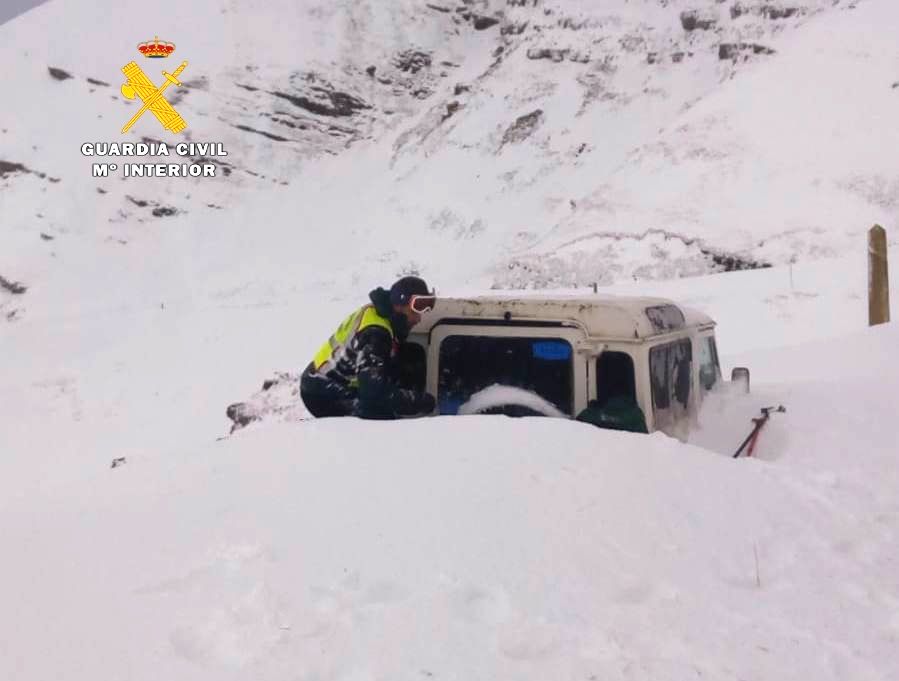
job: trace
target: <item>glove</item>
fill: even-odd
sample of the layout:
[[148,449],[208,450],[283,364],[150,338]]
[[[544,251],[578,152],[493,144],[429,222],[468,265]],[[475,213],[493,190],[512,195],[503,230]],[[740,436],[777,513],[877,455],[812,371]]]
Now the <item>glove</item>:
[[403,418],[416,417],[426,415],[433,412],[436,405],[436,401],[434,397],[427,393],[420,393],[410,390],[397,390],[394,394],[394,402],[393,413],[394,417]]
[[419,398],[417,405],[419,414],[430,414],[436,409],[436,399],[430,393],[423,393]]

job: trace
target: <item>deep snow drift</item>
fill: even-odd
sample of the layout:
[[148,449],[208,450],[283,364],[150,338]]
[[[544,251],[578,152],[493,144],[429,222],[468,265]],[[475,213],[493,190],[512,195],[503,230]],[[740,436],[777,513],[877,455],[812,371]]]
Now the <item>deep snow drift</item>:
[[[892,327],[805,348],[800,362],[790,350],[760,353],[791,386],[765,386],[742,406],[746,414],[767,399],[784,400],[790,411],[763,434],[759,458],[737,461],[665,438],[608,432],[566,420],[470,416],[387,423],[329,420],[251,428],[223,441],[134,456],[115,469],[83,460],[59,461],[51,479],[35,480],[27,457],[5,472],[0,519],[5,546],[0,671],[5,678],[265,678],[278,679],[552,678],[888,679],[899,673],[894,652],[899,629],[895,550],[897,531],[895,437],[884,425],[896,419],[889,397],[899,388],[899,373],[884,361],[898,338]],[[793,381],[790,366],[827,362],[828,376],[812,382]]]
[[[491,679],[899,679],[895,395],[899,389],[894,328],[866,330],[864,229],[879,220],[895,235],[897,86],[896,2],[765,2],[441,2],[309,1],[166,3],[103,0],[88,7],[56,0],[0,28],[5,100],[0,113],[0,674],[2,679]],[[715,317],[724,373],[737,364],[752,368],[752,395],[709,398],[689,442],[610,432],[566,420],[467,416],[387,423],[305,420],[288,381],[277,391],[290,407],[229,437],[223,409],[278,372],[295,374],[369,288],[418,271],[442,292],[467,295],[493,286],[606,285],[604,292],[666,296]],[[121,67],[152,34],[174,41],[191,66],[179,103],[195,140],[225,142],[230,172],[214,183],[94,181],[80,143],[111,140],[133,110],[117,94]],[[761,406],[787,405],[763,432],[755,460],[729,459]],[[666,281],[662,278],[769,260],[773,268]],[[104,49],[72,51],[72,35]],[[132,137],[160,134],[150,119]]]
[[[5,338],[2,412],[6,419],[0,488],[0,533],[4,537],[0,677],[22,679],[103,677],[220,679],[511,678],[889,679],[899,673],[894,652],[899,629],[895,549],[899,525],[893,396],[899,388],[894,327],[848,333],[862,316],[863,270],[846,263],[836,284],[839,262],[795,270],[793,291],[786,270],[776,269],[681,280],[678,295],[747,322],[722,328],[725,367],[745,362],[753,369],[753,394],[707,400],[692,441],[706,450],[665,438],[608,432],[565,419],[467,416],[373,424],[352,419],[256,424],[225,439],[224,396],[255,384],[271,358],[305,356],[284,333],[284,319],[293,319],[288,335],[311,347],[317,339],[288,308],[158,311],[111,327],[108,318],[51,324],[22,321]],[[760,406],[782,402],[789,408],[765,429],[754,460],[728,458]],[[779,349],[806,318],[824,318],[829,310],[843,322],[807,331],[803,344]],[[324,330],[339,310],[326,305],[316,313]],[[248,344],[272,354],[241,362]]]

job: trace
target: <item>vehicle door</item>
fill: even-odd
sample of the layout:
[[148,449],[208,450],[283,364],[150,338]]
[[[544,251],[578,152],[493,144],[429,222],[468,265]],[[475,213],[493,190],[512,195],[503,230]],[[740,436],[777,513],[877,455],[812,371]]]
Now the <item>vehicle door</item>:
[[577,407],[587,402],[587,371],[585,355],[577,350],[587,335],[577,327],[554,325],[450,324],[439,324],[431,333],[428,362],[428,390],[437,397],[439,412],[443,414],[455,414],[475,393],[495,385],[517,388],[538,395],[569,416],[573,416]]

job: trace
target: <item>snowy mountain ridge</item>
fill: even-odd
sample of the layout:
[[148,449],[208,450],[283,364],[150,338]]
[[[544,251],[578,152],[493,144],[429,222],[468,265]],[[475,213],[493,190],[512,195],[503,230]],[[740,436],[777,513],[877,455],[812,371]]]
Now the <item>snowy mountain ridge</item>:
[[[120,31],[138,3],[98,5],[89,30],[107,37],[108,48],[74,56],[64,47],[70,19],[66,4],[49,2],[0,29],[12,90],[23,94],[0,114],[3,145],[0,192],[6,248],[0,255],[0,276],[29,288],[32,303],[46,287],[80,285],[88,262],[104,260],[113,279],[132,280],[147,251],[181,262],[196,294],[226,299],[249,285],[288,295],[301,286],[384,278],[411,271],[428,272],[445,286],[578,286],[630,278],[661,278],[843,254],[872,222],[894,219],[899,201],[892,158],[879,152],[894,136],[896,47],[888,36],[897,19],[893,3],[810,0],[788,4],[733,2],[462,2],[279,2],[269,3],[210,2],[174,11],[148,10],[147,26],[179,43],[178,54],[189,60],[185,86],[170,97],[189,122],[186,141],[221,141],[229,151],[216,181],[94,179],[80,143],[121,139],[117,130],[134,106],[118,95],[119,69],[140,36]],[[149,118],[124,139],[158,143],[164,134]],[[160,269],[154,298],[168,298],[181,284]],[[3,287],[3,315],[23,316],[24,305]],[[223,267],[237,251],[253,262],[221,280]],[[213,265],[206,244],[213,233],[230,255]],[[340,263],[346,242],[368,255],[364,262]],[[817,148],[836,135],[840,156],[822,160]],[[85,297],[117,306],[115,291],[85,291]],[[65,116],[46,103],[66,101]],[[184,25],[205,27],[185,36]],[[141,290],[146,282],[116,288]]]

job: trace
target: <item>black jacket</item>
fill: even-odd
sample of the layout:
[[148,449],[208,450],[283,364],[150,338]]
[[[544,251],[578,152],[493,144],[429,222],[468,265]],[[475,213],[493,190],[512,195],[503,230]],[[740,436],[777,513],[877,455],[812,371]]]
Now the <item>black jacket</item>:
[[323,375],[315,372],[311,366],[305,370],[301,384],[301,390],[304,395],[312,395],[319,399],[355,400],[355,414],[364,418],[393,418],[428,413],[433,410],[435,400],[429,395],[398,387],[392,377],[393,372],[392,361],[396,347],[407,338],[410,330],[406,318],[393,312],[388,291],[380,287],[370,293],[370,300],[379,314],[390,321],[394,335],[381,326],[370,326],[358,332],[346,348],[344,356],[334,369]]

